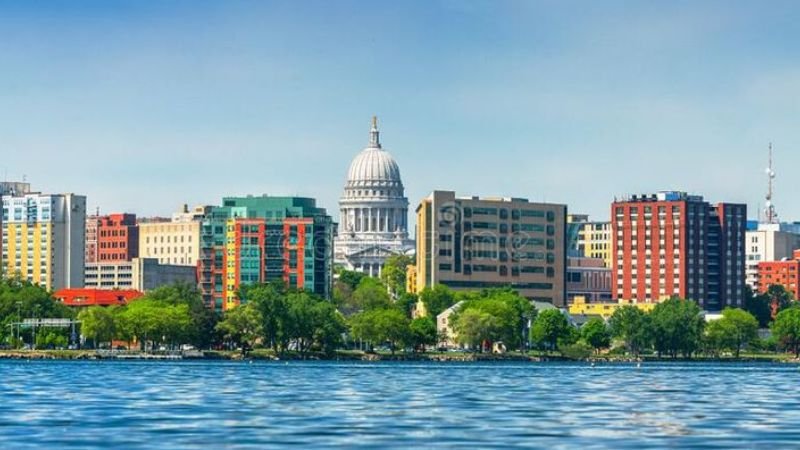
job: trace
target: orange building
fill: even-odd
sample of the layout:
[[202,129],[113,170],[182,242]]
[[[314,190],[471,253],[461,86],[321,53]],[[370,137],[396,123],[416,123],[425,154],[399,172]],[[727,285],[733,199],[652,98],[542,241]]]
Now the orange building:
[[67,306],[78,307],[124,305],[138,298],[144,296],[142,292],[135,290],[113,290],[91,289],[62,289],[55,292],[55,298]]
[[793,259],[782,261],[760,262],[758,265],[758,275],[756,283],[757,292],[762,293],[766,292],[771,285],[780,285],[793,294],[795,298],[800,298],[800,250],[794,250]]

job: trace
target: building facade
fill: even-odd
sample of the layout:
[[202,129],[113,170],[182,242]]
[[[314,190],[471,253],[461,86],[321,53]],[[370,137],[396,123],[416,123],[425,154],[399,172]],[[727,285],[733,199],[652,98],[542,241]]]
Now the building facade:
[[86,264],[101,262],[125,262],[138,257],[139,247],[139,234],[135,214],[122,213],[102,216],[88,216],[86,222]]
[[755,290],[760,293],[765,293],[771,285],[778,285],[782,286],[789,292],[793,294],[795,299],[800,298],[800,250],[795,250],[793,254],[792,258],[779,261],[763,261],[758,264],[758,273],[755,285]]
[[602,259],[598,258],[574,257],[567,257],[567,264],[566,286],[567,294],[567,304],[571,304],[576,297],[580,297],[589,302],[607,302],[613,299],[612,290],[612,280],[611,269],[607,267]]
[[629,199],[613,202],[611,209],[612,217],[613,253],[617,262],[611,273],[615,298],[643,302],[656,302],[674,296],[696,300],[702,308],[713,311],[719,310],[727,306],[738,307],[743,305],[745,270],[744,264],[745,256],[746,205],[726,203],[711,205],[701,197],[680,192],[668,191],[650,195],[633,196]]
[[204,299],[209,306],[223,311],[239,305],[238,291],[241,286],[260,282],[283,281],[289,289],[304,289],[328,298],[331,293],[333,261],[333,239],[334,223],[324,208],[317,207],[315,199],[295,197],[224,197],[222,206],[213,208],[201,226],[201,254],[198,266],[198,276]]
[[23,278],[52,290],[68,287],[82,287],[84,277],[86,197],[73,194],[46,194],[28,192],[20,194],[7,194],[2,196],[2,270],[7,275],[17,274]]
[[414,242],[408,238],[408,204],[398,165],[389,152],[382,148],[379,137],[376,118],[373,117],[369,145],[357,155],[350,165],[343,195],[340,200],[340,221],[335,243],[335,263],[349,270],[355,270],[375,276],[379,275],[387,258],[396,254],[408,254],[414,250]]
[[613,264],[611,236],[611,223],[607,221],[590,221],[588,215],[580,214],[569,214],[567,219],[568,251],[570,257],[598,258],[603,260],[605,267],[611,268]]
[[84,287],[94,289],[123,290],[136,290],[144,292],[166,285],[178,283],[187,283],[193,286],[197,284],[197,270],[192,266],[160,264],[156,258],[134,258],[129,261],[90,263],[86,265]]
[[67,306],[74,307],[107,306],[123,306],[144,295],[142,292],[134,290],[114,290],[78,288],[67,288],[58,290],[54,294],[54,298]]
[[155,218],[139,220],[139,256],[146,258],[156,258],[162,264],[191,266],[196,267],[200,253],[200,234],[201,222],[211,210],[211,206],[197,206],[190,210],[186,204],[181,210],[173,214],[172,219],[160,218]]
[[439,284],[458,290],[478,290],[488,288],[510,286],[529,299],[551,303],[557,306],[565,306],[566,240],[566,206],[561,204],[533,203],[521,198],[499,198],[457,197],[452,191],[434,191],[417,206],[417,234],[416,269],[417,291]]
[[623,300],[618,301],[590,302],[586,298],[579,296],[575,296],[569,306],[568,311],[570,315],[597,316],[607,320],[620,308],[627,306],[634,306],[646,312],[652,311],[655,307],[657,303],[640,303]]
[[795,224],[775,224],[759,223],[755,229],[746,231],[746,282],[753,290],[758,290],[759,272],[759,266],[761,262],[769,262],[792,258],[795,250],[800,248],[800,228]]

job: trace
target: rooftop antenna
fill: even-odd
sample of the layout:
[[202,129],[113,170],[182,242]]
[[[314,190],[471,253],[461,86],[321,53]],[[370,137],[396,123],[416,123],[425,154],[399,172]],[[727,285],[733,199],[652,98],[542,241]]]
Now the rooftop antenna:
[[768,178],[768,191],[766,197],[765,208],[764,210],[766,223],[772,224],[777,223],[778,217],[773,202],[772,204],[773,192],[773,181],[776,175],[773,169],[773,159],[772,144],[770,141],[769,146],[769,164],[765,171]]

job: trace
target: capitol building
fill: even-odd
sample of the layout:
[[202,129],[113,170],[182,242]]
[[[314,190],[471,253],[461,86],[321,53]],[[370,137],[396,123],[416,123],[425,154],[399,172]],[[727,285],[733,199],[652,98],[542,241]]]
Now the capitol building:
[[399,168],[393,157],[381,146],[377,124],[377,119],[373,117],[369,143],[351,162],[343,194],[340,200],[340,221],[335,244],[335,263],[348,269],[363,272],[373,276],[379,275],[384,263],[388,257],[397,254],[410,254],[414,249],[414,242],[408,237],[408,200],[405,196]]

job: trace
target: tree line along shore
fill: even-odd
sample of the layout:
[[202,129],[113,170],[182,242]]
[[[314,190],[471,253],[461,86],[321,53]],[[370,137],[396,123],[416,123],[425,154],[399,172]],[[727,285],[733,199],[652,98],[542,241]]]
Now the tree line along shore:
[[[759,296],[749,293],[746,309],[727,308],[719,319],[707,322],[696,303],[688,299],[673,298],[660,303],[649,313],[632,306],[621,307],[607,320],[592,318],[577,328],[566,313],[556,309],[538,309],[510,288],[457,293],[441,285],[423,290],[418,296],[405,292],[404,256],[389,262],[379,279],[341,270],[335,283],[333,298],[329,301],[306,291],[288,290],[278,282],[244,286],[238,293],[242,305],[219,314],[205,306],[196,287],[180,284],[161,287],[124,306],[69,308],[54,299],[51,294],[39,286],[14,277],[0,280],[0,357],[99,359],[136,354],[208,358],[471,361],[476,360],[586,360],[611,361],[672,360],[711,360],[792,361],[800,356],[800,308],[795,300],[777,291]],[[75,348],[75,336],[66,328],[32,328],[19,325],[25,318],[65,318],[79,321],[80,349]],[[435,315],[458,303],[458,307],[449,318],[451,331],[444,337],[437,328]],[[460,345],[460,350],[438,351],[445,339]],[[415,318],[414,311],[420,303],[427,316]]]

